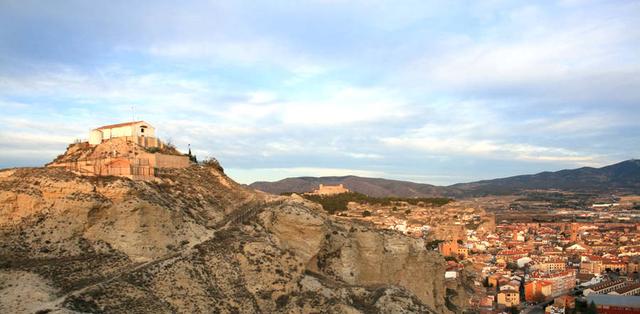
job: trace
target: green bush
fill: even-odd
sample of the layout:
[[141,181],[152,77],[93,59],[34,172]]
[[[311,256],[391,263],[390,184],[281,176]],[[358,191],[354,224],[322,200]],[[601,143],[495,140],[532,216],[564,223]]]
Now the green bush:
[[452,199],[446,198],[410,198],[388,197],[371,197],[360,193],[352,192],[344,193],[332,195],[309,195],[303,194],[302,196],[307,199],[322,205],[324,209],[330,213],[333,213],[346,210],[349,202],[353,202],[363,204],[389,206],[401,202],[405,202],[414,205],[422,203],[426,206],[428,205],[438,207],[446,204],[452,201]]

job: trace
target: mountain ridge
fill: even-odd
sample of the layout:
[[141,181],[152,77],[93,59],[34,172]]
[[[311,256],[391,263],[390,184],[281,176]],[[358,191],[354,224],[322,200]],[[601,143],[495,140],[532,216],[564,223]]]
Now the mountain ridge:
[[273,182],[259,181],[249,184],[250,187],[266,192],[276,194],[291,192],[301,193],[311,191],[320,184],[341,184],[353,191],[376,197],[390,196],[405,197],[421,197],[444,196],[454,197],[510,194],[533,189],[557,189],[571,191],[591,192],[598,193],[620,191],[624,193],[640,193],[640,159],[631,159],[598,168],[592,167],[585,167],[555,171],[545,171],[534,174],[527,174],[441,186],[431,184],[381,178],[360,177],[353,175],[341,176],[313,177],[309,176],[288,178]]

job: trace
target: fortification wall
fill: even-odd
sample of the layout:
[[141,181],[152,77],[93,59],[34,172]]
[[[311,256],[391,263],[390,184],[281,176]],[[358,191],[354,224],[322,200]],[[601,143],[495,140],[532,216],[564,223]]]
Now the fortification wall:
[[157,153],[152,155],[150,159],[151,164],[158,168],[185,168],[190,165],[190,161],[187,156],[171,155],[161,154]]
[[82,160],[70,162],[62,162],[50,164],[47,167],[59,167],[76,172],[82,175],[93,176],[119,176],[140,179],[152,177],[155,175],[154,168],[148,159],[144,158],[134,160],[132,165],[129,160],[122,158],[101,158],[103,159]]
[[84,145],[70,145],[66,153],[46,166],[51,167],[59,167],[88,176],[120,176],[135,179],[147,179],[155,176],[155,168],[186,168],[191,164],[188,156],[181,155],[174,149],[169,149],[169,153],[176,154],[164,154],[159,152],[151,153],[144,147],[157,147],[162,149],[163,143],[155,137],[134,136],[136,137],[120,137],[105,141],[96,146]]

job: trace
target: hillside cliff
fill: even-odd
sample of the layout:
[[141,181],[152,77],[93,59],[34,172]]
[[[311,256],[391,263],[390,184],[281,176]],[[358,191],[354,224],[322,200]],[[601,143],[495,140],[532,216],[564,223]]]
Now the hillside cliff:
[[334,221],[315,204],[296,197],[279,197],[248,189],[234,182],[217,167],[194,166],[184,169],[167,170],[152,181],[133,181],[125,178],[103,177],[82,177],[60,169],[42,168],[0,170],[0,312],[25,313],[43,312],[140,313],[259,313],[299,313],[320,312],[343,313],[449,313],[445,304],[444,261],[440,255],[425,250],[423,242],[394,233],[382,233],[357,225],[347,225]]

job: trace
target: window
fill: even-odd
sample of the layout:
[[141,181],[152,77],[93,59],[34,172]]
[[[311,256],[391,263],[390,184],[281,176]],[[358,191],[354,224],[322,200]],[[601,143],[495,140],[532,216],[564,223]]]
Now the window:
[[142,126],[141,129],[141,133],[144,133],[145,130]]

